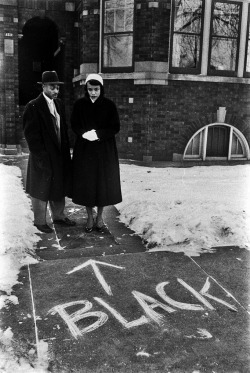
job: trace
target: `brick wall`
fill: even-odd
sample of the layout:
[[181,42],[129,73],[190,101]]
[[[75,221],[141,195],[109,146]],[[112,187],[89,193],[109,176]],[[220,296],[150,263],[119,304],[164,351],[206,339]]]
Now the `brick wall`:
[[[201,128],[211,123],[217,122],[216,112],[219,106],[226,107],[227,111],[225,123],[233,125],[241,131],[250,145],[250,86],[246,85],[219,83],[172,81],[166,86],[136,86],[131,82],[117,81],[113,82],[105,81],[105,91],[117,104],[121,120],[121,132],[117,139],[120,156],[127,158],[142,159],[144,155],[151,155],[154,160],[172,160],[173,153],[183,154],[185,148],[190,138]],[[134,99],[133,103],[129,105],[129,97]],[[128,143],[128,137],[132,137],[133,143]]]
[[85,63],[98,62],[99,50],[99,10],[100,8],[98,0],[94,0],[90,1],[84,1],[80,14],[81,24],[81,34],[80,45],[79,47],[81,52],[80,57],[80,63]]
[[[61,51],[61,59],[59,77],[64,80],[65,84],[62,90],[62,94],[65,104],[67,119],[69,117],[73,100],[73,92],[72,81],[77,55],[76,51],[77,31],[75,25],[77,19],[77,15],[74,9],[75,2],[66,2],[59,0],[17,0],[19,1],[5,2],[1,1],[0,6],[0,95],[0,144],[1,152],[5,152],[5,148],[16,145],[17,147],[23,138],[22,123],[22,114],[24,107],[19,105],[19,59],[18,52],[19,42],[23,28],[27,21],[35,17],[48,18],[55,24],[58,29],[58,37],[60,41]],[[4,52],[4,39],[14,40],[14,54],[12,55]],[[34,88],[34,96],[38,95],[41,90],[38,86]]]
[[15,6],[5,4],[0,7],[0,114],[0,124],[1,128],[0,135],[0,148],[2,148],[2,144],[8,144],[10,148],[16,143],[16,133],[15,126],[18,116],[17,95],[18,97],[18,82],[17,65],[18,61],[16,53],[17,49],[18,32],[17,21],[17,10]]
[[[168,86],[152,86],[148,85],[136,86],[132,80],[106,80],[104,83],[106,96],[112,99],[117,105],[121,121],[121,130],[117,138],[118,149],[120,157],[142,160],[144,155],[151,155],[153,160],[172,160],[173,153],[183,154],[185,148],[190,138],[201,128],[211,123],[217,122],[216,112],[219,106],[223,106],[227,108],[226,123],[234,126],[239,129],[250,143],[250,87],[245,85],[198,82],[170,81]],[[83,86],[78,92],[79,97],[83,94]],[[132,138],[132,142],[128,142],[128,137]],[[133,103],[128,102],[132,97]]]
[[[169,29],[170,19],[170,0],[162,0],[155,2],[144,0],[136,0],[135,3],[134,26],[134,57],[135,61],[160,61],[164,62],[168,60]],[[100,6],[98,0],[84,0],[82,5],[78,10],[81,25],[80,52],[80,63],[97,63],[99,58],[99,21],[100,23],[99,12]],[[157,4],[157,7],[153,7],[152,3]]]
[[169,28],[170,20],[170,0],[162,0],[154,2],[147,0],[135,1],[135,13],[134,36],[135,34],[134,43],[134,53],[135,61],[160,61],[164,62],[168,61]]
[[[246,84],[222,83],[209,82],[205,81],[169,80],[166,85],[154,84],[136,84],[133,79],[127,79],[122,80],[120,76],[106,79],[104,74],[104,83],[106,96],[112,99],[117,105],[121,121],[121,130],[117,138],[118,149],[120,157],[137,159],[141,160],[145,156],[152,156],[152,160],[172,160],[174,153],[182,154],[188,142],[198,129],[217,121],[216,113],[220,105],[227,108],[226,123],[234,126],[242,132],[250,144],[250,86]],[[152,1],[146,0],[135,0],[134,56],[135,63],[149,61],[168,62],[171,2],[167,0]],[[87,63],[98,64],[98,48],[99,16],[93,12],[98,8],[97,1],[84,0],[81,19],[83,39],[81,50],[80,63]],[[83,95],[83,87],[79,82],[75,84],[75,99]]]
[[[128,158],[141,159],[145,156],[152,156],[152,160],[171,160],[174,153],[182,154],[187,143],[197,130],[208,124],[216,122],[216,112],[219,106],[227,107],[226,123],[233,125],[241,131],[250,143],[250,86],[246,84],[222,83],[204,81],[168,80],[162,84],[155,82],[137,82],[134,76],[122,78],[119,74],[111,77],[104,74],[105,93],[117,104],[121,120],[121,130],[117,138],[118,149],[121,157]],[[18,94],[18,37],[27,21],[36,16],[47,17],[53,21],[58,29],[58,35],[63,56],[59,76],[65,83],[62,91],[68,122],[74,100],[83,95],[83,84],[84,76],[72,85],[72,78],[80,73],[80,65],[89,64],[98,70],[99,54],[99,24],[100,20],[99,7],[99,0],[87,0],[67,2],[60,0],[18,0],[19,10],[17,14],[17,1],[2,5],[4,1],[0,2],[0,90],[0,144],[18,144],[23,135],[21,118],[23,107],[19,107]],[[170,7],[171,0],[152,1],[148,0],[135,0],[134,49],[134,63],[146,63],[139,66],[150,66],[149,62],[161,63],[167,66],[169,49]],[[14,55],[4,54],[4,39],[14,39]],[[72,144],[74,139],[70,131]],[[77,8],[74,12],[74,4]]]

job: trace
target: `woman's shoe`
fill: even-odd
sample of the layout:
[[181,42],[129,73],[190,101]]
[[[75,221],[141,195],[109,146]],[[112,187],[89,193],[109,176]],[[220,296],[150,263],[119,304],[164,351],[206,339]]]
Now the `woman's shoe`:
[[101,232],[104,233],[107,229],[107,227],[104,223],[103,225],[99,227],[100,226],[96,226],[95,228],[97,232]]
[[85,232],[88,233],[92,232],[94,228],[94,221],[92,216],[88,216],[87,222],[86,223]]
[[88,233],[92,232],[93,230],[93,226],[91,227],[85,227],[85,232]]

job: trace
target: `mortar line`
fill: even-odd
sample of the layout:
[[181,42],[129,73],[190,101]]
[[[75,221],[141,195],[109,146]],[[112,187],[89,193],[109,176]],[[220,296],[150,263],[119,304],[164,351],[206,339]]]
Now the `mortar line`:
[[32,309],[34,322],[35,330],[35,336],[36,340],[37,354],[38,360],[39,360],[41,356],[40,352],[40,348],[38,334],[38,330],[36,320],[36,314],[34,301],[33,292],[32,282],[31,278],[30,267],[28,263],[29,282],[30,284],[30,289],[32,305]]
[[189,259],[192,261],[210,278],[221,288],[225,291],[227,295],[228,295],[241,307],[249,314],[250,314],[250,313],[245,306],[242,305],[230,292],[225,289],[223,285],[212,276],[201,266],[191,257],[189,255]]

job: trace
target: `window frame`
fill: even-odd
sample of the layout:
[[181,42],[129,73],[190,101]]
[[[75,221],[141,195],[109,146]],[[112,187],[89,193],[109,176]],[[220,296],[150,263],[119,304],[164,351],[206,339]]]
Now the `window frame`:
[[[185,33],[176,32],[174,31],[175,9],[175,0],[172,1],[171,12],[171,29],[170,48],[169,69],[170,73],[177,74],[175,73],[185,74],[189,74],[196,75],[200,74],[201,70],[202,52],[203,31],[204,29],[204,20],[205,2],[202,0],[202,16],[201,23],[200,42],[200,58],[196,68],[174,67],[172,66],[173,46],[174,39],[174,35],[179,34],[183,34]],[[198,34],[187,33],[184,35],[196,35]]]
[[[183,161],[190,161],[194,160],[198,161],[215,160],[226,160],[230,161],[239,160],[250,160],[250,151],[248,143],[245,137],[242,132],[235,127],[227,123],[215,122],[216,123],[211,123],[201,128],[193,134],[187,143],[183,153]],[[229,127],[230,135],[229,133],[228,153],[227,157],[207,156],[207,145],[208,131],[210,127],[222,126]],[[199,154],[187,154],[189,147],[197,135],[200,135],[199,144]],[[232,154],[232,140],[234,134],[242,146],[243,153],[242,155],[238,154]]]
[[[250,78],[250,73],[246,71],[247,45],[250,44],[250,40],[247,39],[248,35],[246,29],[250,28],[250,0],[202,0],[202,28],[200,36],[201,36],[200,69],[196,68],[173,67],[172,64],[173,44],[174,36],[174,21],[175,1],[172,0],[171,15],[170,41],[169,56],[169,73],[177,76],[177,74],[189,76],[199,76],[218,79],[222,78],[226,79],[237,78]],[[226,70],[217,70],[209,68],[212,50],[211,49],[212,39],[213,13],[216,1],[235,4],[240,6],[239,15],[240,13],[238,32],[236,40],[236,45],[237,51],[234,71]],[[246,26],[245,14],[249,17],[249,21]]]
[[[129,72],[133,72],[134,70],[134,39],[135,19],[135,0],[133,0],[133,30],[131,31],[119,32],[104,33],[105,23],[105,3],[110,0],[103,0],[102,13],[102,17],[103,21],[102,24],[102,30],[101,35],[102,41],[101,46],[102,44],[101,51],[101,71],[104,73],[112,73]],[[109,67],[105,66],[104,63],[104,44],[105,36],[111,36],[114,35],[131,35],[132,37],[132,61],[130,66]]]
[[[211,9],[210,27],[209,44],[207,71],[207,75],[210,76],[224,76],[237,77],[238,73],[239,56],[240,46],[241,25],[242,15],[242,6],[243,2],[236,1],[220,0],[212,0]],[[236,39],[237,44],[237,48],[235,65],[235,69],[234,71],[228,70],[214,70],[209,68],[210,63],[211,59],[212,50],[213,28],[213,16],[215,7],[215,3],[217,3],[217,2],[229,4],[232,4],[239,5],[239,17],[238,34],[237,38],[229,38],[232,39]],[[226,36],[225,39],[227,38]]]
[[[246,35],[245,52],[244,65],[244,69],[243,76],[247,78],[249,78],[250,76],[250,70],[248,73],[246,70],[247,61],[248,53],[248,47],[250,52],[250,34],[249,36],[250,28],[250,6],[248,6],[248,17],[247,26]],[[249,57],[250,59],[250,56]]]

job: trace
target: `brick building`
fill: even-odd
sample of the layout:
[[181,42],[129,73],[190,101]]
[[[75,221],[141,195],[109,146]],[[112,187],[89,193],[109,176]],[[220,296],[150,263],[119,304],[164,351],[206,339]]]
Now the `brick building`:
[[41,78],[42,71],[56,69],[59,77],[65,81],[65,85],[62,94],[66,104],[67,115],[69,116],[71,104],[74,99],[73,94],[72,80],[76,57],[78,52],[77,47],[78,33],[75,24],[76,15],[74,2],[66,2],[62,0],[0,0],[0,151],[4,154],[16,154],[25,145],[22,128],[22,115],[25,104],[41,92],[41,88],[37,83]]
[[26,101],[38,94],[36,82],[40,80],[41,72],[47,69],[56,69],[65,83],[62,93],[66,106],[68,117],[74,100],[83,94],[83,86],[87,73],[100,72],[104,79],[106,95],[117,103],[121,120],[121,130],[117,138],[120,157],[144,160],[205,160],[209,159],[246,160],[250,158],[250,61],[249,0],[220,1],[212,0],[77,0],[69,2],[62,0],[0,0],[0,91],[0,120],[2,152],[16,151],[8,148],[22,145],[21,114]]

